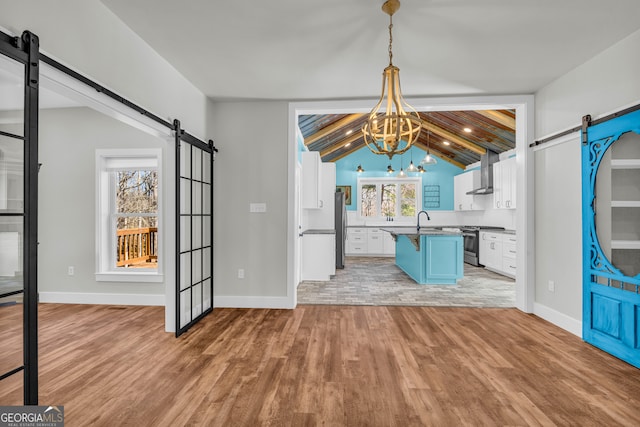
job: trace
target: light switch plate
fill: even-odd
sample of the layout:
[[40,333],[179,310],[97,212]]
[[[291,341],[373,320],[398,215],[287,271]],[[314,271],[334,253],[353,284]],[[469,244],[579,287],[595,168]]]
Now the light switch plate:
[[267,210],[266,203],[250,203],[250,212],[253,213],[266,213]]

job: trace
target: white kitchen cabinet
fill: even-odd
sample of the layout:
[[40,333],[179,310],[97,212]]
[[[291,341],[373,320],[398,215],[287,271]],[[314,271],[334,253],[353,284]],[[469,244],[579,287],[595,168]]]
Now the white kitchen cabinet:
[[502,252],[503,250],[502,259],[502,266],[501,271],[506,275],[515,278],[516,274],[516,236],[509,234],[502,234]]
[[487,268],[502,271],[502,235],[498,233],[485,231],[480,231],[480,245],[479,262]]
[[455,176],[454,177],[454,210],[458,211],[481,210],[485,209],[485,195],[470,195],[466,193],[480,187],[481,183],[480,170],[472,170]]
[[391,234],[387,232],[383,232],[383,254],[389,256],[395,256],[395,254],[396,242]]
[[480,234],[479,262],[488,269],[503,275],[515,278],[516,272],[516,237],[514,234],[488,231],[481,231]]
[[383,241],[385,232],[379,229],[375,228],[371,228],[367,230],[367,252],[370,254],[383,254],[383,248],[384,246]]
[[300,153],[302,154],[301,181],[301,200],[302,208],[313,209],[322,208],[321,191],[322,184],[321,173],[321,159],[319,153],[314,151]]
[[330,281],[331,275],[335,274],[335,265],[336,259],[335,250],[335,234],[323,234],[303,233],[301,249],[301,280],[324,281]]
[[494,183],[493,202],[494,209],[516,209],[516,160],[514,156],[510,158],[497,162],[493,166]]
[[367,254],[367,229],[363,227],[349,227],[347,230],[346,255],[358,255]]
[[374,227],[347,227],[346,255],[359,255],[382,256],[395,256],[395,242],[390,233],[386,232]]
[[320,206],[309,209],[303,209],[302,218],[303,229],[335,229],[335,184],[336,178],[335,163],[324,162],[320,164],[320,178],[322,181],[322,185],[320,189]]

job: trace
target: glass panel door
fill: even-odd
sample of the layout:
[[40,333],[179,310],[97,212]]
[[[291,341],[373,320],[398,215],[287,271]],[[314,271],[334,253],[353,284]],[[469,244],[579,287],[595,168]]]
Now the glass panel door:
[[178,249],[176,259],[177,267],[176,300],[176,336],[179,336],[213,309],[213,232],[212,228],[213,220],[213,163],[212,146],[207,146],[199,141],[184,140],[178,128],[176,140],[177,190],[177,235]]
[[[37,241],[36,231],[32,226],[37,220],[37,197],[30,192],[37,188],[37,167],[31,170],[32,166],[37,164],[37,122],[38,82],[37,65],[29,68],[29,48],[37,53],[37,37],[27,33],[21,38],[25,43],[20,50],[10,37],[0,32],[0,351],[0,402],[6,405],[37,404],[37,288],[35,272],[37,254],[33,242]],[[32,84],[25,86],[27,77]]]

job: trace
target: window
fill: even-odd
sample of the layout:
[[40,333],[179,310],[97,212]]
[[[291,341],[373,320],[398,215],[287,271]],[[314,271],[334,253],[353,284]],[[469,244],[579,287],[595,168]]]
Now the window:
[[162,231],[160,227],[160,189],[161,177],[160,168],[161,151],[157,149],[142,149],[138,150],[97,150],[98,169],[97,232],[97,280],[114,281],[162,281],[161,268]]
[[377,218],[382,219],[392,218],[395,220],[407,220],[415,217],[418,211],[417,207],[421,205],[421,193],[417,191],[421,184],[421,179],[405,178],[362,178],[358,180],[358,211],[360,217],[373,219]]

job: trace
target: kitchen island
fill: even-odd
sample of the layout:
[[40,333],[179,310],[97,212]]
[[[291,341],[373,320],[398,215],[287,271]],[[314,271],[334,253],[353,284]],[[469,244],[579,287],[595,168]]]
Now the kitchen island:
[[386,227],[381,230],[391,233],[396,245],[396,265],[400,268],[419,284],[456,284],[459,279],[463,277],[464,272],[463,261],[463,238],[461,233],[457,231],[448,231],[432,228],[402,227]]

